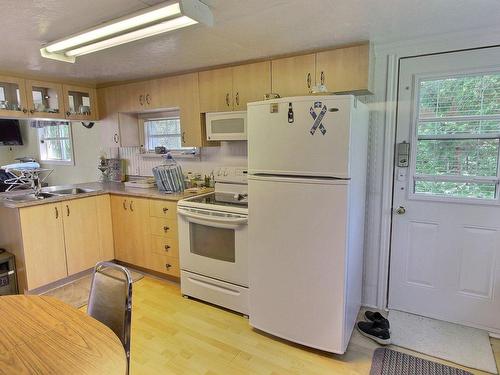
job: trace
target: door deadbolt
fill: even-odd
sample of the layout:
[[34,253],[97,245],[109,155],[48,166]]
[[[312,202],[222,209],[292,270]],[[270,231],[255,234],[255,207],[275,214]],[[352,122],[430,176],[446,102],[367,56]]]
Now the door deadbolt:
[[405,214],[406,210],[405,207],[401,206],[399,206],[395,211],[396,214],[401,215]]

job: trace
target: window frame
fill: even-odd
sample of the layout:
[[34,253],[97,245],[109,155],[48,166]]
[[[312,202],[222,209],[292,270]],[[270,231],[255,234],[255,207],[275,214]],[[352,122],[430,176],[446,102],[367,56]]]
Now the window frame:
[[[155,154],[154,148],[152,149],[149,148],[149,142],[150,138],[177,137],[180,139],[181,148],[177,148],[168,150],[174,154],[182,154],[186,152],[191,150],[195,151],[197,147],[186,147],[182,146],[182,130],[181,119],[179,114],[175,114],[170,116],[150,117],[142,119],[143,123],[144,144],[144,148],[147,153]],[[173,134],[149,135],[148,129],[147,122],[152,121],[161,121],[164,120],[179,120],[179,133]]]
[[[45,164],[52,165],[75,166],[74,147],[72,131],[72,123],[67,121],[69,129],[68,133],[68,137],[57,137],[41,138],[44,133],[44,129],[45,127],[37,129],[38,143],[38,148],[40,160]],[[46,145],[45,141],[56,141],[58,140],[69,140],[70,148],[70,160],[56,159],[48,159],[47,156]],[[63,126],[60,124],[58,125],[50,125],[53,126]]]
[[[410,116],[410,164],[409,171],[410,175],[407,181],[407,199],[415,201],[432,201],[454,203],[482,205],[500,205],[500,145],[499,145],[497,157],[497,175],[488,177],[478,176],[473,177],[444,175],[441,176],[416,174],[417,144],[420,139],[434,139],[438,140],[441,136],[418,136],[418,130],[420,102],[420,85],[422,81],[465,77],[466,76],[477,75],[500,74],[500,69],[493,69],[489,70],[479,69],[466,70],[449,72],[442,72],[430,74],[417,74],[413,75],[412,84],[412,91]],[[492,182],[496,183],[494,198],[462,197],[457,197],[434,194],[415,193],[415,183],[417,180],[424,181],[448,181],[465,182]],[[473,137],[460,134],[451,134],[441,138],[450,140],[477,139],[498,139],[500,144],[500,132],[478,135]],[[500,122],[500,115],[476,116],[460,116],[436,118],[425,118],[426,121],[432,122],[432,120],[445,121],[469,120],[474,119],[498,119]]]

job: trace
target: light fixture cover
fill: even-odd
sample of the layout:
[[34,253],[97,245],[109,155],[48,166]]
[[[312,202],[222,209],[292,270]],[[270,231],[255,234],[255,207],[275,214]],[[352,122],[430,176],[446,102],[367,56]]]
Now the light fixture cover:
[[75,63],[75,57],[155,35],[199,23],[209,26],[213,26],[213,16],[208,6],[198,0],[176,0],[163,3],[108,22],[62,39],[52,42],[40,49],[41,55],[46,58]]

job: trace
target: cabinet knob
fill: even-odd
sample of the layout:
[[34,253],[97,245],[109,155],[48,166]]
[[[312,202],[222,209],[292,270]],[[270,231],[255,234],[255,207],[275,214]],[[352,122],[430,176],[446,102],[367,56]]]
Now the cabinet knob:
[[167,232],[170,228],[168,226],[164,226],[163,228],[164,232]]
[[126,200],[124,200],[123,203],[123,209],[126,210],[127,210],[126,204]]
[[171,266],[172,268],[171,264],[167,264],[169,263],[165,264],[165,268],[166,266],[167,271],[170,270]]
[[69,117],[71,114],[70,110],[69,112],[68,110],[66,113],[66,117],[67,115]]
[[185,131],[183,131],[182,134],[181,139],[182,137],[182,144],[185,144],[186,143],[185,138]]
[[167,207],[164,207],[163,210],[164,213],[167,213],[168,209]]
[[239,97],[239,92],[237,92],[236,95],[235,99],[236,101],[236,105],[240,106],[238,105],[240,104]]
[[144,95],[140,94],[142,95],[139,95],[139,103],[142,107],[144,103]]
[[321,85],[324,85],[325,79],[325,75],[323,70],[320,75],[320,81]]
[[229,108],[230,104],[229,93],[226,93],[225,102],[226,100],[226,104]]
[[164,247],[166,252],[167,251],[168,252],[171,247],[168,245],[165,245]]
[[312,84],[311,77],[311,73],[308,73],[306,79],[306,83],[308,88],[310,89]]
[[34,109],[30,109],[29,113],[30,111],[30,114],[33,114],[35,112]]
[[59,216],[59,212],[57,207],[55,207],[55,217],[57,220]]
[[151,102],[151,97],[148,93],[145,98],[146,99],[146,103],[149,105]]
[[68,205],[66,205],[67,216],[69,217],[70,215],[70,210]]
[[28,111],[26,108],[23,108],[22,111],[25,115]]
[[131,201],[129,205],[130,211],[134,212],[132,211],[134,211],[133,208],[133,201]]
[[117,145],[119,142],[119,137],[117,133],[116,132],[113,136],[113,140]]

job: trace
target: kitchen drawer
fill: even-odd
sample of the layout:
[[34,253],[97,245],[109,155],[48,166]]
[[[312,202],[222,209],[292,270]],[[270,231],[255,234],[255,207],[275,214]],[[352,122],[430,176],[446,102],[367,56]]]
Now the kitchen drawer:
[[149,268],[154,271],[173,276],[180,277],[180,271],[179,262],[178,258],[167,256],[166,255],[150,254],[149,258],[150,260]]
[[171,238],[178,238],[177,229],[177,219],[163,219],[154,217],[150,217],[150,224],[151,234],[154,235],[166,237]]
[[153,217],[172,219],[176,219],[176,213],[177,203],[169,201],[161,200],[150,200],[149,208],[150,216]]
[[179,258],[178,242],[177,238],[168,238],[168,237],[152,235],[151,238],[151,249],[152,253],[160,255],[166,255],[172,257]]

